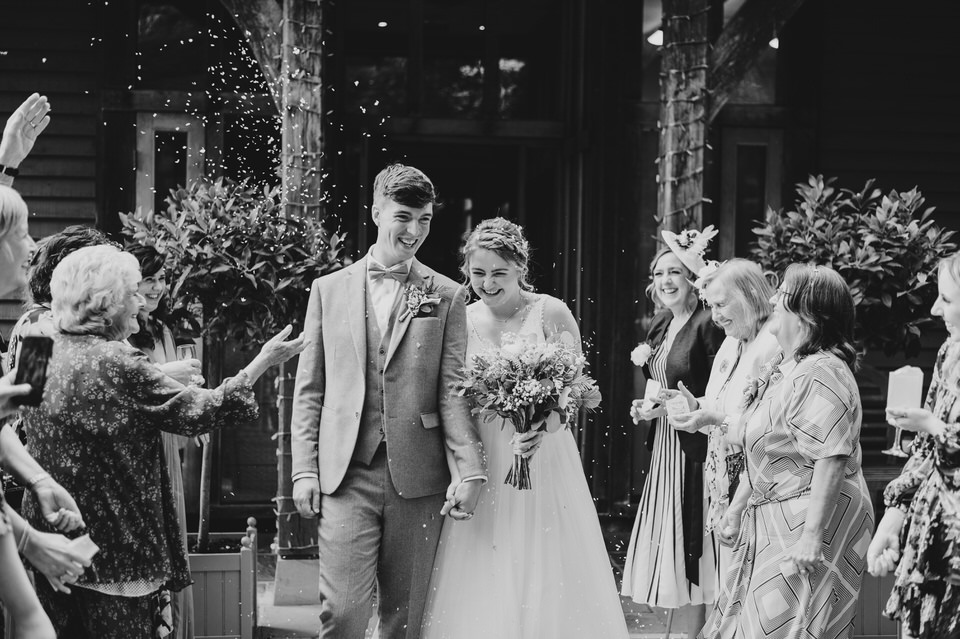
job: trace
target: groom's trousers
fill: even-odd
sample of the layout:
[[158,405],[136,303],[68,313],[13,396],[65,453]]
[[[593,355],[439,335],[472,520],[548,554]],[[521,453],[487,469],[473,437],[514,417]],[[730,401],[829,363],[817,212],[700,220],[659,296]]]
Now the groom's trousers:
[[343,481],[334,494],[322,496],[319,531],[322,639],[362,639],[371,617],[374,581],[378,583],[378,603],[381,622],[380,639],[418,639],[424,607],[442,522],[440,512],[444,499],[443,493],[414,499],[404,499],[398,495],[391,480],[387,462],[386,445],[381,444],[369,466],[355,461],[350,466]]

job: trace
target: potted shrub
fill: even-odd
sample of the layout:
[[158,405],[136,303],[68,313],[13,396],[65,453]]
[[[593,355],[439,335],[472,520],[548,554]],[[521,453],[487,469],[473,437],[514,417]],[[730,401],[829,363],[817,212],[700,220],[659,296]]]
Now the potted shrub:
[[[205,178],[170,193],[165,211],[120,214],[123,230],[129,241],[153,245],[168,258],[167,270],[170,281],[171,318],[203,337],[207,346],[206,377],[213,384],[222,379],[216,354],[228,340],[245,349],[254,349],[286,325],[302,322],[312,280],[339,267],[338,259],[343,237],[327,231],[317,219],[284,217],[279,186],[257,186],[220,177],[212,181]],[[197,537],[200,550],[206,546],[209,531],[210,447],[205,447],[201,475],[201,519]]]
[[932,276],[939,260],[957,248],[950,240],[954,232],[940,228],[932,218],[934,207],[923,208],[924,198],[916,188],[900,193],[892,191],[884,195],[869,179],[859,192],[834,187],[835,180],[818,175],[798,184],[796,210],[778,211],[768,209],[764,223],[753,230],[758,239],[752,250],[753,258],[766,269],[781,274],[789,264],[812,262],[833,267],[850,285],[857,308],[857,334],[867,349],[878,349],[888,355],[901,352],[911,357],[919,352],[922,325],[930,321],[929,310],[938,293]]

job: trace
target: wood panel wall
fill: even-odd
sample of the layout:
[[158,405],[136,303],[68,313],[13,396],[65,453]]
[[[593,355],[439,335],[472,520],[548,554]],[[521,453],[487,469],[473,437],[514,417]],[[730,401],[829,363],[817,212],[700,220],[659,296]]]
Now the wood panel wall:
[[821,2],[822,56],[819,95],[818,168],[826,175],[839,175],[841,185],[857,188],[869,178],[876,178],[879,187],[901,191],[917,186],[926,197],[928,205],[936,205],[940,222],[960,230],[960,119],[957,114],[960,86],[946,70],[960,55],[960,41],[954,32],[960,17],[960,4],[935,0],[916,0],[908,4],[894,0],[876,0],[867,2]]
[[[29,230],[32,236],[39,239],[72,224],[94,224],[97,216],[99,87],[102,67],[99,19],[102,9],[88,3],[51,0],[36,0],[29,3],[19,3],[6,12],[0,26],[0,118],[3,122],[27,96],[34,92],[46,94],[52,103],[51,124],[39,139],[32,153],[20,167],[21,172],[14,186],[23,196],[30,210]],[[0,301],[0,328],[5,335],[21,310],[19,300]]]

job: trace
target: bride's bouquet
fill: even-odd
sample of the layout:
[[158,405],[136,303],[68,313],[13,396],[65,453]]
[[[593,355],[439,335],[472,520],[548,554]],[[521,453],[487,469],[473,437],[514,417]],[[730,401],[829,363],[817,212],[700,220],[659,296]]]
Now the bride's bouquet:
[[[459,395],[471,398],[476,403],[472,411],[487,422],[499,416],[512,424],[517,434],[540,430],[553,432],[570,423],[581,408],[592,410],[600,404],[601,395],[595,381],[583,372],[585,357],[577,351],[575,340],[570,333],[565,332],[540,342],[513,334],[504,334],[500,348],[492,347],[474,355],[461,381],[454,384],[453,388]],[[528,458],[515,453],[513,465],[504,482],[521,490],[532,489]]]

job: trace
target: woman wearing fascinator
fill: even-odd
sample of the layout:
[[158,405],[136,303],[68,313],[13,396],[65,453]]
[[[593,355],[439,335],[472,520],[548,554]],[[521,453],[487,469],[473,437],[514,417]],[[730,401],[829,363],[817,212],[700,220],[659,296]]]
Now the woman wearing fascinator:
[[[706,604],[712,604],[715,598],[713,549],[710,535],[704,531],[704,495],[703,466],[707,451],[706,434],[681,432],[668,427],[664,403],[651,406],[636,399],[630,409],[634,421],[653,421],[646,443],[652,453],[650,470],[643,491],[626,558],[621,592],[636,602],[671,610],[692,607],[687,614],[689,636],[694,636],[703,624]],[[658,307],[646,337],[651,353],[646,362],[634,362],[643,366],[644,377],[657,381],[665,389],[677,389],[680,382],[696,396],[704,395],[713,360],[724,336],[700,302],[694,281],[707,267],[703,255],[708,244],[717,232],[711,225],[702,231],[688,230],[678,234],[663,230],[662,235],[667,247],[658,252],[651,263],[651,282],[646,291]]]

